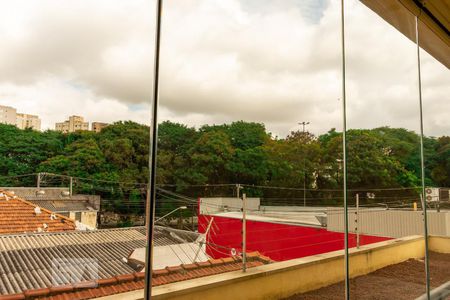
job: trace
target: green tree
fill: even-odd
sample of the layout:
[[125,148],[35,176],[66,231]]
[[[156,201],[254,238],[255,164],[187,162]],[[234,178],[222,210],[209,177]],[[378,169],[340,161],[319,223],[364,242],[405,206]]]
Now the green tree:
[[270,137],[267,133],[264,124],[251,122],[237,121],[239,122],[234,122],[226,128],[226,132],[230,138],[232,144],[234,148],[239,149],[245,150],[253,148],[259,147],[265,144]]
[[202,183],[200,184],[211,183],[229,183],[230,176],[227,170],[227,164],[233,157],[235,151],[232,146],[230,138],[225,132],[220,130],[216,131],[209,131],[202,133],[196,142],[189,151],[190,158],[190,164],[186,171],[185,175],[189,182]]
[[437,139],[436,154],[436,163],[435,167],[431,170],[431,175],[434,181],[438,186],[445,187],[450,187],[450,136],[444,136]]
[[64,150],[65,155],[58,155],[50,158],[39,165],[38,171],[67,175],[86,178],[92,177],[94,175],[107,171],[107,166],[105,158],[100,148],[94,139],[89,139],[85,140],[79,140],[67,146]]
[[159,125],[158,144],[157,178],[157,183],[167,183],[184,184],[189,183],[188,176],[185,176],[186,169],[190,162],[189,150],[195,143],[198,137],[198,134],[194,128],[189,128],[184,125],[166,121]]
[[[63,138],[61,134],[49,131],[43,133],[31,130],[32,129],[21,130],[13,126],[0,124],[0,175],[5,176],[13,176],[34,173],[38,165],[49,158],[59,154],[63,152]],[[3,179],[2,183],[6,185],[11,184],[19,184],[24,181],[12,180]]]

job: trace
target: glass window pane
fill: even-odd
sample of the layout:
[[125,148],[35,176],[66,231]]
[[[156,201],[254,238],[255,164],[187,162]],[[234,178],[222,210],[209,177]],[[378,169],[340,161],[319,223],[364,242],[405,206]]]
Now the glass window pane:
[[[200,253],[215,259],[235,257],[239,262],[245,250],[249,255],[247,267],[255,266],[255,252],[276,262],[303,258],[311,260],[344,248],[344,234],[339,231],[332,231],[327,228],[326,217],[329,209],[342,207],[342,186],[341,89],[340,4],[336,1],[244,1],[237,2],[198,1],[182,4],[168,1],[166,7],[163,40],[161,105],[165,122],[160,125],[159,167],[157,213],[161,223],[174,227],[182,223],[178,212],[170,213],[186,203],[195,203],[195,211],[198,215],[198,231],[205,235],[206,246]],[[317,281],[310,285],[299,279],[297,294],[311,292],[321,286]],[[243,243],[243,195],[247,196],[246,205],[245,249]],[[185,214],[184,219],[189,221],[190,215]],[[345,292],[341,289],[339,294],[342,298]]]
[[437,246],[448,239],[448,233],[445,232],[444,228],[449,222],[444,219],[448,216],[450,206],[449,177],[450,171],[448,161],[448,151],[450,140],[448,134],[450,131],[448,122],[442,121],[448,119],[447,109],[449,105],[450,81],[450,72],[444,65],[425,51],[420,49],[423,102],[424,126],[425,135],[429,137],[425,141],[425,146],[426,198],[428,209],[427,213],[428,219],[429,247],[429,273],[431,290],[438,288],[450,280],[449,259],[450,255],[450,251],[449,247]]
[[[349,192],[350,203],[349,226],[352,233],[350,243],[351,299],[377,297],[389,299],[414,299],[425,293],[424,234],[423,213],[420,196],[421,187],[419,94],[417,60],[417,50],[415,42],[415,17],[401,5],[391,7],[387,10],[380,9],[371,1],[366,2],[369,7],[358,1],[346,1],[347,69],[349,134],[348,153]],[[382,243],[358,247],[358,233],[383,239]],[[391,16],[395,17],[396,28],[387,21]]]

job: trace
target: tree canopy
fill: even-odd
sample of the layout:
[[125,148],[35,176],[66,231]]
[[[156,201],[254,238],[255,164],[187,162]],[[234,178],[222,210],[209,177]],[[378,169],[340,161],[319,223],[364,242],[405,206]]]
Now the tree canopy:
[[[197,129],[181,124],[165,121],[159,125],[157,172],[157,183],[175,185],[179,191],[186,185],[235,183],[259,186],[303,187],[304,179],[308,189],[331,189],[340,187],[342,183],[342,134],[334,129],[320,136],[298,131],[292,132],[285,138],[272,137],[263,124],[240,121],[222,125],[206,125]],[[21,130],[9,125],[0,125],[0,185],[25,183],[7,177],[31,173],[46,172],[78,177],[125,182],[148,182],[149,127],[128,121],[114,123],[99,133],[83,132],[64,134],[53,131],[40,132],[29,130]],[[415,132],[400,128],[381,127],[373,129],[356,129],[348,131],[348,180],[350,188],[384,188],[416,186],[420,184],[420,152],[419,137]],[[444,136],[438,138],[426,137],[424,141],[425,150],[426,184],[433,186],[450,186],[450,137]]]

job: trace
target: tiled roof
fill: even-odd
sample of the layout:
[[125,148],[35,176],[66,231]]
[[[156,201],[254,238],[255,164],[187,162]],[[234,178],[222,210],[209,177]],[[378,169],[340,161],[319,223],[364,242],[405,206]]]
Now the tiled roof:
[[[1,300],[10,300],[27,299],[33,296],[33,299],[48,300],[71,299],[90,299],[144,289],[145,284],[144,280],[145,274],[141,272],[125,274],[92,282],[81,283],[77,286],[70,285],[32,290],[28,290],[22,293],[0,297]],[[164,269],[154,271],[152,285],[157,286],[182,281],[204,277],[234,271],[242,270],[242,262],[240,258],[234,257],[229,258],[210,260],[205,262],[192,264],[186,264],[174,267],[168,267]],[[270,259],[261,255],[257,252],[247,253],[247,268],[255,267],[271,263]]]
[[14,195],[14,194],[0,190],[0,234],[6,234],[23,233],[27,232],[31,233],[38,232],[51,232],[72,231],[76,229],[76,226],[74,221],[61,215],[53,214],[53,212],[43,208],[40,209],[40,213],[36,213],[35,209],[37,206]]
[[[145,226],[119,229],[106,229],[86,232],[80,231],[36,234],[0,235],[0,295],[5,295],[21,293],[27,290],[45,289],[53,285],[55,262],[63,260],[76,263],[70,265],[70,271],[79,274],[84,274],[86,265],[81,263],[87,260],[95,263],[96,270],[95,274],[101,280],[109,279],[122,274],[130,274],[137,271],[127,263],[127,258],[133,250],[147,246]],[[154,246],[162,246],[180,244],[193,241],[199,234],[169,229],[157,226],[155,230]],[[174,247],[173,251],[177,251],[178,247]],[[78,260],[81,264],[76,264]]]

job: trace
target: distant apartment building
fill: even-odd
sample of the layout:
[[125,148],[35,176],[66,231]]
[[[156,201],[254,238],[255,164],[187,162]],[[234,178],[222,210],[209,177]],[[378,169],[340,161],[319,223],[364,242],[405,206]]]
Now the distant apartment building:
[[17,112],[16,125],[19,129],[25,129],[29,128],[40,131],[41,129],[41,121],[38,116],[34,115],[18,113]]
[[65,122],[56,123],[55,126],[56,131],[59,131],[65,133],[72,133],[78,131],[88,131],[89,129],[89,123],[84,121],[84,118],[80,116],[71,116],[70,115],[69,120],[63,121]]
[[106,123],[98,122],[93,122],[92,125],[92,131],[98,133],[100,132],[110,124]]
[[0,124],[15,125],[16,125],[17,114],[17,110],[14,108],[7,106],[0,106]]
[[18,113],[16,109],[12,107],[6,106],[0,106],[0,124],[4,124],[13,125],[17,126],[20,129],[25,129],[30,128],[36,130],[41,130],[41,121],[38,116],[34,115]]

